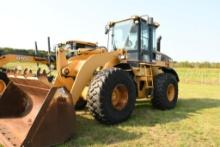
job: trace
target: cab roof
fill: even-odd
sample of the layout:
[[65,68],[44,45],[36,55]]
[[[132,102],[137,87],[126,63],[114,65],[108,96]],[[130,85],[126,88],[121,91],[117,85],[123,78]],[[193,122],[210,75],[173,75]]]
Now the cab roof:
[[160,24],[159,23],[154,21],[153,18],[154,17],[149,17],[148,15],[138,16],[139,15],[135,15],[130,17],[129,18],[120,20],[114,21],[109,22],[109,25],[110,27],[117,23],[118,23],[129,20],[142,20],[146,22],[151,25],[155,26],[156,28],[160,26]]

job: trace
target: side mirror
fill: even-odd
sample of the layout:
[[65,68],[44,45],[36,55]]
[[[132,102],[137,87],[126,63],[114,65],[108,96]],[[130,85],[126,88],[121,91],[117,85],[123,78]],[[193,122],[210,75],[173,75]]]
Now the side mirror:
[[162,36],[159,36],[157,39],[157,51],[160,52],[161,50],[161,44]]
[[105,28],[105,34],[108,34],[109,32],[109,25],[106,25]]

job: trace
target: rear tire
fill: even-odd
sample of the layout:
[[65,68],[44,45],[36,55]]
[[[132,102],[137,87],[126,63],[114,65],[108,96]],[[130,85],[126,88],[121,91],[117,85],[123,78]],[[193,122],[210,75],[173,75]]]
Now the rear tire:
[[88,100],[88,109],[92,114],[95,118],[97,120],[102,123],[107,124],[115,124],[127,120],[133,111],[135,106],[136,94],[136,88],[133,80],[129,75],[129,74],[122,70],[117,68],[110,68],[112,69],[107,69],[99,72],[94,78],[91,83],[89,88],[87,100]]
[[158,75],[157,75],[154,80],[154,88],[153,97],[151,101],[153,106],[156,108],[163,110],[171,109],[175,107],[177,102],[178,96],[178,84],[177,80],[175,76],[169,73],[163,73]]

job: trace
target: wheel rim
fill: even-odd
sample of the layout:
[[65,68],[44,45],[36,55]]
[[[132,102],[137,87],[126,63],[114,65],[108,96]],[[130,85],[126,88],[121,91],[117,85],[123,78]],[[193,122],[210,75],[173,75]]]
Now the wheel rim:
[[112,95],[112,103],[113,107],[117,110],[121,110],[127,105],[128,101],[128,90],[126,86],[122,84],[118,84],[118,86],[117,84],[113,90]]
[[2,80],[0,80],[0,94],[1,96],[4,92],[6,88],[6,85],[4,81]]
[[167,97],[169,102],[173,101],[175,96],[175,88],[174,84],[169,84],[167,90]]

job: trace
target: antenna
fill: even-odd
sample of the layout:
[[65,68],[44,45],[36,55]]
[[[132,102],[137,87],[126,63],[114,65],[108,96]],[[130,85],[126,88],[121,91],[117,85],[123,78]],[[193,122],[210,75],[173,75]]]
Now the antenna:
[[49,73],[51,74],[52,69],[51,68],[51,46],[50,39],[49,35],[47,39],[48,43],[48,59]]
[[50,41],[50,37],[48,37],[48,61],[50,66],[51,62],[51,57],[50,59],[51,55],[51,48]]
[[[38,54],[38,48],[37,41],[35,41],[35,58]],[[37,67],[39,67],[39,63],[37,63]]]

